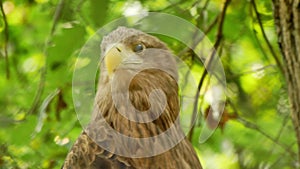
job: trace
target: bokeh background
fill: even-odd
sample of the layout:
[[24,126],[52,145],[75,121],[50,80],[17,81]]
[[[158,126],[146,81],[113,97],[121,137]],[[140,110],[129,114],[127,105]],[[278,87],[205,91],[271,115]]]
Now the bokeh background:
[[[201,87],[197,108],[200,113],[197,117],[195,125],[188,137],[197,151],[204,169],[290,169],[298,167],[296,139],[291,121],[286,83],[280,66],[281,56],[278,45],[274,22],[272,2],[268,0],[246,1],[234,0],[230,1],[212,0],[185,1],[181,0],[131,0],[127,1],[117,0],[1,0],[0,31],[0,168],[7,169],[15,169],[40,168],[45,169],[60,168],[68,151],[82,130],[81,126],[77,119],[72,100],[72,77],[77,57],[84,43],[94,35],[96,31],[104,25],[120,17],[151,12],[162,12],[178,16],[192,23],[204,32],[215,47],[217,55],[221,59],[226,76],[227,85],[226,92],[225,109],[218,112],[217,118],[206,114],[211,106],[212,91],[218,92],[218,86],[210,84],[210,75],[204,75],[204,67],[202,63],[192,50],[187,49],[179,42],[163,36],[158,36],[161,40],[165,41],[172,50],[181,57],[190,68],[196,77],[204,76],[204,82]],[[204,127],[212,129],[213,133],[204,143],[199,142],[200,133]],[[182,124],[188,126],[193,115],[182,111],[183,116]]]

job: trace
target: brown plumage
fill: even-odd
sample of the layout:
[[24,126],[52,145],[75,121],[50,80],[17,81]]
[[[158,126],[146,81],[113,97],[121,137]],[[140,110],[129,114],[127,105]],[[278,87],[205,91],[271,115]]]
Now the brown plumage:
[[[137,30],[123,27],[120,27],[104,38],[101,45],[102,55],[104,61],[101,65],[101,70],[95,102],[94,110],[90,124],[79,137],[68,154],[64,164],[63,169],[200,169],[202,168],[195,152],[192,146],[184,136],[179,124],[178,117],[180,108],[178,97],[178,90],[177,81],[178,77],[176,64],[174,58],[164,43],[152,36]],[[163,139],[157,139],[163,134],[173,127],[173,130]],[[153,138],[153,144],[143,142],[143,138]],[[122,135],[139,140],[136,142],[128,141],[126,137],[119,137]],[[155,90],[160,90],[160,92],[152,92]],[[125,111],[125,115],[120,113]]]

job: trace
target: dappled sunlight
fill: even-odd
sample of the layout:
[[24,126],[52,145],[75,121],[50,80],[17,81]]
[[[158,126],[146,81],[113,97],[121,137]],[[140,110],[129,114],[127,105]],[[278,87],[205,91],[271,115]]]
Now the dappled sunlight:
[[[93,112],[97,81],[103,71],[98,68],[105,60],[101,54],[100,42],[113,30],[120,26],[134,27],[150,34],[166,44],[166,49],[177,59],[178,77],[173,76],[169,79],[176,81],[179,88],[178,93],[168,99],[178,99],[180,103],[178,124],[182,127],[185,138],[191,142],[202,164],[204,169],[290,169],[299,168],[300,139],[299,120],[299,78],[299,55],[296,50],[299,34],[295,29],[295,25],[300,25],[299,20],[291,18],[299,15],[299,8],[284,8],[280,0],[266,1],[252,0],[244,1],[216,0],[194,1],[170,0],[155,0],[151,1],[139,0],[124,1],[118,0],[74,0],[70,1],[60,0],[5,0],[1,2],[0,19],[0,168],[14,168],[29,169],[33,168],[52,169],[61,167],[70,149],[83,130],[82,122],[87,125]],[[143,49],[155,49],[153,44],[136,39],[137,44],[130,46],[131,41],[127,39],[122,41],[131,53],[139,47]],[[170,16],[180,20],[180,24],[170,19],[164,19],[157,14],[151,21],[146,18],[157,13]],[[164,95],[155,92],[154,103],[164,103]],[[172,65],[172,61],[160,59],[154,61],[160,65]],[[125,85],[125,80],[115,80],[114,85]],[[290,5],[299,6],[299,1],[291,1]],[[186,23],[201,31],[185,27]],[[133,86],[137,91],[146,86]],[[86,74],[75,74],[81,70],[86,70]],[[103,87],[97,90],[105,91],[111,89]],[[286,15],[279,15],[278,11],[283,11]],[[155,58],[160,55],[156,54],[148,58]],[[102,96],[104,100],[113,96]],[[180,37],[184,37],[187,41],[181,41]],[[113,67],[111,72],[115,72],[117,68]],[[118,66],[120,62],[111,62]],[[169,91],[171,87],[167,86],[165,90]],[[173,108],[174,104],[165,104]],[[148,84],[155,84],[153,79]],[[134,101],[139,101],[137,94]],[[135,66],[142,62],[134,62]],[[89,69],[91,64],[95,70]],[[79,107],[82,114],[77,113]],[[84,46],[91,41],[90,46]],[[76,75],[78,81],[73,81]],[[110,81],[111,77],[103,80]],[[163,30],[161,34],[156,30]],[[165,72],[170,73],[173,68]]]

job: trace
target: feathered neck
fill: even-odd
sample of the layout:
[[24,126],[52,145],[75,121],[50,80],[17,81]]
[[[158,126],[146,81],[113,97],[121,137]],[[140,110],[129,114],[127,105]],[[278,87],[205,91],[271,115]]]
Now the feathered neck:
[[[109,80],[105,81],[111,85],[99,84],[98,90],[95,102],[94,120],[101,117],[104,118],[111,127],[123,134],[133,137],[149,137],[161,134],[163,132],[169,128],[175,122],[179,114],[178,88],[177,83],[170,75],[160,70],[154,69],[149,69],[140,72],[133,78],[128,86],[124,85],[127,77],[126,75],[127,71],[118,72],[116,75],[118,79],[117,84]],[[142,113],[148,113],[149,116],[138,117]],[[150,101],[152,96],[155,100]],[[159,90],[161,92],[152,92]],[[160,97],[162,93],[164,97]],[[123,111],[126,113],[124,117]],[[147,118],[153,118],[151,119],[145,119]],[[128,95],[125,94],[127,91]],[[117,102],[118,105],[114,104]],[[147,121],[147,123],[143,122]]]

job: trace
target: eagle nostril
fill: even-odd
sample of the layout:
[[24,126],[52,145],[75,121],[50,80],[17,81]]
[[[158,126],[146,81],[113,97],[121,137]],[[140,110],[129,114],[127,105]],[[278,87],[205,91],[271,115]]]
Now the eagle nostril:
[[121,51],[117,46],[116,48],[120,53]]

